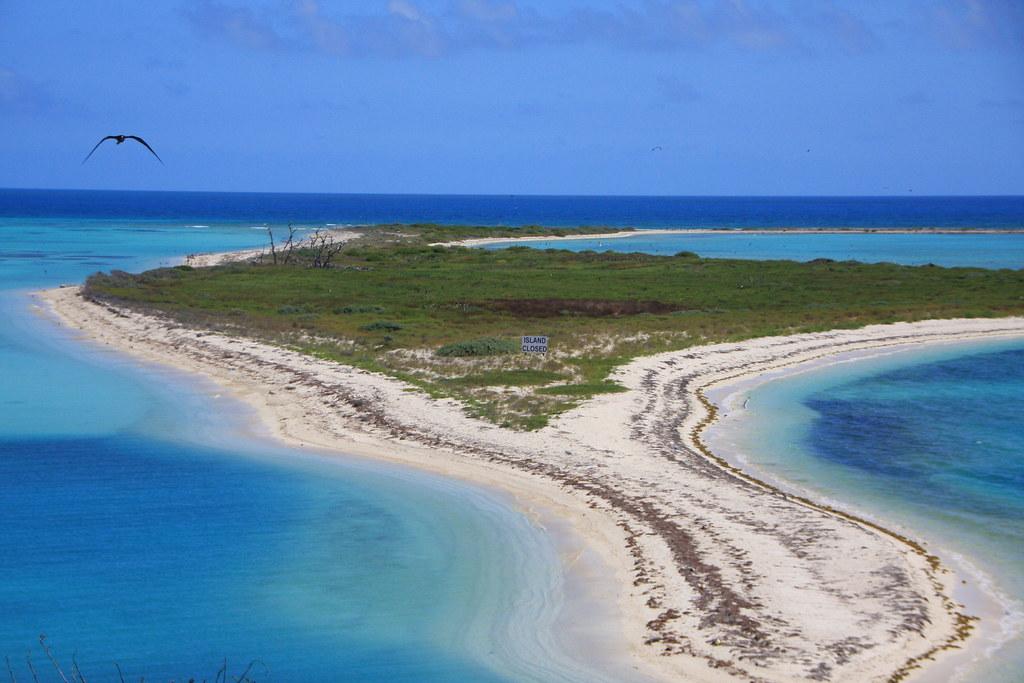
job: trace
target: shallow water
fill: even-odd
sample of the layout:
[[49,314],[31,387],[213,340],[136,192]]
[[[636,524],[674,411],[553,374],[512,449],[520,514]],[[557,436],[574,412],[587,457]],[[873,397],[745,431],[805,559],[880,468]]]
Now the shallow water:
[[[988,657],[962,681],[1024,680],[1024,604],[1024,388],[1024,340],[1017,339],[919,350],[854,361],[784,376],[729,399],[735,403],[747,398],[747,409],[726,418],[708,435],[714,449],[735,454],[749,466],[891,526],[896,525],[948,559],[972,565],[982,573],[966,573],[970,585],[988,581],[1005,606],[1002,614],[987,615]],[[1000,649],[993,648],[1001,639],[1010,639]]]
[[498,495],[417,472],[305,455],[246,436],[247,414],[236,404],[181,377],[83,344],[34,311],[26,289],[82,279],[89,272],[113,267],[134,270],[170,261],[175,254],[261,245],[264,236],[243,224],[196,228],[183,223],[62,219],[0,222],[0,377],[0,655],[10,656],[20,679],[29,677],[25,653],[32,650],[37,669],[45,663],[36,638],[43,633],[67,666],[73,653],[89,680],[116,680],[115,661],[129,678],[145,675],[149,680],[214,677],[225,657],[235,676],[254,658],[263,679],[314,680],[327,676],[364,681],[592,680],[600,675],[563,653],[555,630],[566,581],[555,542]]
[[[168,263],[186,253],[262,246],[266,225],[432,220],[449,223],[679,226],[1024,227],[1022,198],[550,198],[103,193],[0,190],[0,472],[0,651],[18,665],[31,648],[37,665],[43,660],[35,639],[44,632],[65,662],[74,651],[89,680],[116,680],[111,662],[152,680],[194,675],[212,678],[225,656],[235,674],[252,658],[261,658],[276,680],[306,680],[331,675],[358,680],[593,680],[597,676],[559,648],[557,608],[567,588],[553,537],[540,532],[503,498],[457,483],[408,471],[349,462],[345,465],[252,441],[239,431],[247,416],[211,389],[190,387],[181,377],[82,344],[32,312],[27,290],[80,280],[96,270],[137,270]],[[795,467],[791,476],[825,482],[856,467],[809,456]],[[881,495],[857,498],[884,518],[907,507]],[[812,238],[785,243],[812,258],[826,256]],[[960,242],[960,258],[977,257],[982,244]],[[862,473],[868,492],[885,472]],[[889,244],[879,260],[899,260],[901,252]],[[1018,258],[1019,242],[995,250]],[[963,479],[948,481],[952,498]],[[963,552],[989,552],[965,542]],[[601,624],[609,615],[598,612],[590,620]],[[786,410],[797,420],[807,409]]]
[[[854,260],[867,263],[888,262],[910,265],[927,265],[1024,269],[1024,233],[993,234],[897,234],[885,233],[815,234],[783,233],[771,234],[728,231],[712,234],[672,234],[644,235],[619,239],[553,240],[531,242],[526,245],[537,249],[554,248],[575,251],[595,251],[638,252],[662,255],[673,255],[683,251],[693,252],[707,258],[808,261],[826,257],[837,261]],[[488,248],[503,248],[509,244],[494,244]]]

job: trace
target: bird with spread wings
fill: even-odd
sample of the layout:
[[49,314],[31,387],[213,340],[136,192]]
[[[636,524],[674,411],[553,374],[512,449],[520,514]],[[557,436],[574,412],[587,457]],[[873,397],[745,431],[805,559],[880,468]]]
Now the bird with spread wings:
[[101,144],[107,140],[114,140],[118,146],[123,143],[128,139],[136,141],[148,149],[161,164],[163,164],[162,160],[149,144],[141,137],[133,135],[107,135],[100,140],[83,160],[82,165],[87,161]]

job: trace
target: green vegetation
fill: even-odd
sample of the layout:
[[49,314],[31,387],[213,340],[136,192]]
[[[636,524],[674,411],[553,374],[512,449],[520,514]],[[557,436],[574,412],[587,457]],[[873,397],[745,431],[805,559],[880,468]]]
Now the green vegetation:
[[338,308],[333,311],[336,314],[342,315],[360,313],[382,313],[386,310],[381,306],[367,305],[360,305],[358,306],[343,306]]
[[544,387],[538,390],[538,393],[549,395],[580,396],[590,396],[605,393],[617,393],[626,390],[625,387],[613,382],[607,382],[579,384],[556,385]]
[[435,355],[439,357],[476,357],[491,356],[514,353],[519,351],[519,347],[513,340],[489,337],[465,341],[456,342],[444,345],[437,350]]
[[379,330],[392,331],[397,331],[403,329],[403,325],[399,323],[384,321],[377,321],[361,326],[360,329],[366,331],[375,331]]
[[604,234],[633,229],[598,226],[564,227],[550,227],[534,225],[500,227],[486,226],[458,226],[421,223],[408,225],[398,224],[374,226],[362,231],[367,237],[378,238],[399,237],[404,240],[422,244],[428,244],[442,242],[452,242],[482,237],[495,238],[509,238],[541,236],[556,238],[584,234]]
[[495,370],[452,378],[444,381],[451,386],[470,387],[505,386],[525,386],[544,385],[567,379],[566,376],[554,372],[539,370],[521,369],[519,370]]
[[[209,268],[164,268],[133,276],[119,271],[91,276],[85,291],[94,298],[157,310],[185,322],[265,339],[323,357],[397,376],[435,395],[460,398],[470,412],[512,427],[532,428],[592,395],[622,389],[607,379],[613,368],[637,356],[712,342],[930,318],[983,317],[1024,314],[1024,271],[901,266],[820,260],[808,263],[703,259],[689,253],[667,256],[512,248],[492,251],[428,245],[436,239],[478,235],[481,229],[402,226],[396,242],[381,243],[381,231],[347,245],[327,269],[305,267],[301,251],[291,265],[234,264]],[[550,335],[552,352],[544,356],[518,353],[520,335]]]

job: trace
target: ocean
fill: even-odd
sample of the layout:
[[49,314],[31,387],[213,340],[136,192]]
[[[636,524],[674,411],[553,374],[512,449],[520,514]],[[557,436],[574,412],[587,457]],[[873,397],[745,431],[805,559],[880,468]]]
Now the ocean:
[[[213,677],[225,657],[234,675],[256,658],[277,681],[333,677],[367,681],[593,680],[599,675],[558,643],[557,614],[567,589],[556,540],[541,531],[498,494],[419,473],[284,449],[246,431],[252,416],[212,388],[166,370],[143,366],[83,343],[33,311],[29,290],[80,280],[95,270],[141,270],[197,252],[262,246],[266,227],[336,225],[407,221],[484,224],[605,225],[647,227],[1024,227],[1024,198],[831,198],[449,197],[107,192],[0,190],[0,407],[0,647],[26,679],[25,652],[41,667],[40,633],[66,663],[74,652],[89,680],[116,680],[112,662],[120,663],[127,676],[152,680]],[[972,536],[967,501],[989,500],[984,486],[958,497],[958,487],[972,488],[961,470],[984,469],[987,450],[976,446],[972,460],[933,456],[934,475],[949,488],[942,505],[964,537]],[[842,456],[808,447],[807,477],[827,479]],[[867,506],[882,520],[901,513],[897,502],[881,498]],[[868,488],[892,475],[881,468],[859,468]],[[962,395],[983,413],[989,395],[972,389]],[[970,366],[956,379],[933,377],[919,389],[927,397],[931,382],[969,381]],[[809,235],[800,254],[817,254]],[[997,418],[1013,428],[1014,415]],[[1013,236],[976,235],[979,240]]]
[[966,197],[685,197],[493,195],[379,195],[176,192],[137,192],[0,189],[0,217],[30,218],[112,219],[129,217],[139,221],[170,222],[346,223],[433,222],[448,224],[505,225],[538,224],[564,226],[590,225],[647,228],[776,228],[785,227],[940,228],[1024,229],[1024,196]]

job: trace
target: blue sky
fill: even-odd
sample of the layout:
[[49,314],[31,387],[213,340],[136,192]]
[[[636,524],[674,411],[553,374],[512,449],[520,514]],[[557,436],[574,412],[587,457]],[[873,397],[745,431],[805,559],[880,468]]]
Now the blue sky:
[[[626,1],[414,0],[343,2],[304,0],[105,1],[85,2],[0,0],[0,186],[183,190],[440,193],[655,194],[1024,194],[1024,3],[1019,0],[648,0]],[[103,134],[133,132],[148,139],[167,163],[162,167],[140,147],[104,145],[84,167],[79,162]]]

